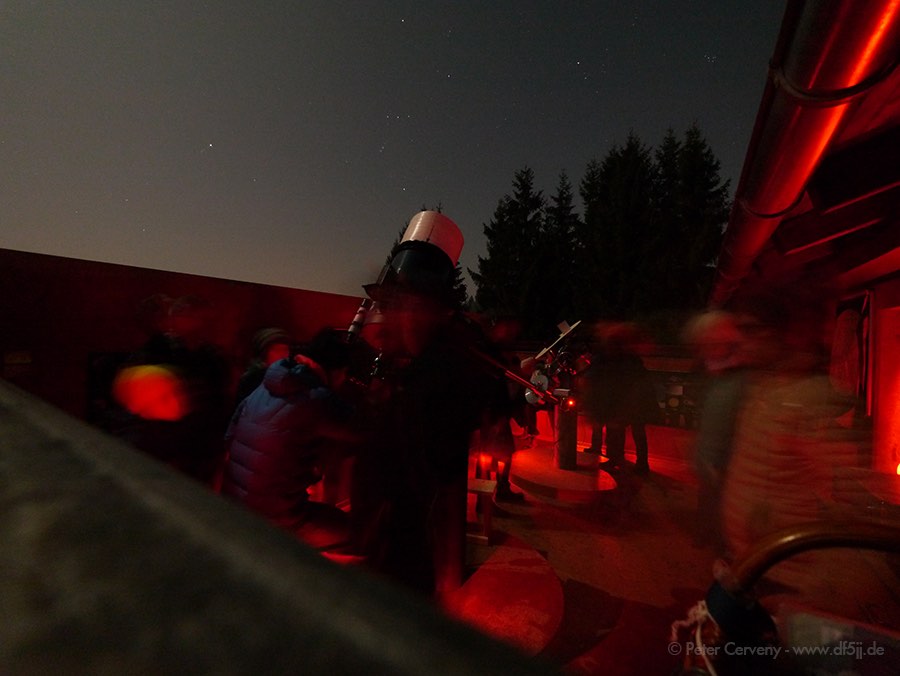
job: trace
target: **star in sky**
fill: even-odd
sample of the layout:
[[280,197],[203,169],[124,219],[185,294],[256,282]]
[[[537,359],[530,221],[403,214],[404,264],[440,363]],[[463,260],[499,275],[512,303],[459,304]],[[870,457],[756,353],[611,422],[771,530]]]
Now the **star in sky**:
[[377,273],[398,230],[423,204],[440,205],[465,234],[462,268],[474,267],[484,251],[483,229],[520,168],[532,167],[537,188],[550,195],[563,169],[576,188],[585,167],[634,132],[650,147],[660,142],[668,126],[679,133],[696,121],[722,163],[722,177],[737,181],[783,10],[782,1],[695,0],[687,12],[679,4],[645,0],[555,4],[547,2],[358,4],[351,8],[328,0],[276,3],[249,12],[247,3],[169,3],[144,12],[124,4],[105,12],[95,3],[11,3],[0,26],[4,104],[0,109],[0,144],[4,149],[4,170],[0,175],[0,247],[350,294]]

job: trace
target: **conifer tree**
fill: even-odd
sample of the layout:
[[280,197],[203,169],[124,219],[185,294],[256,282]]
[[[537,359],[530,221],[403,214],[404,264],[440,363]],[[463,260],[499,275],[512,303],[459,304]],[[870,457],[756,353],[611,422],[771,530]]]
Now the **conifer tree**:
[[654,234],[653,241],[647,244],[651,254],[656,261],[655,273],[651,282],[656,292],[656,302],[647,302],[651,309],[671,307],[680,294],[676,280],[684,278],[687,261],[679,253],[683,247],[683,235],[679,208],[681,187],[680,166],[681,144],[672,128],[669,128],[655,152],[656,172],[656,182],[654,188]]
[[614,146],[600,165],[590,165],[580,191],[584,200],[585,220],[582,244],[590,249],[582,257],[587,284],[579,287],[580,307],[591,309],[590,318],[605,318],[626,319],[634,316],[639,307],[641,278],[650,262],[647,258],[647,242],[652,233],[653,189],[655,170],[649,151],[633,132],[622,147]]
[[579,225],[579,219],[575,211],[573,190],[567,174],[564,170],[559,176],[556,192],[550,198],[550,202],[545,211],[545,220],[538,245],[539,274],[539,285],[535,290],[533,306],[540,316],[536,318],[536,324],[551,329],[562,321],[573,320],[574,306],[573,302],[575,249],[575,238]]
[[578,187],[583,209],[579,220],[572,203],[572,187],[564,171],[549,205],[534,184],[534,173],[527,167],[515,173],[512,193],[500,199],[490,223],[483,228],[487,241],[487,257],[478,259],[478,273],[469,271],[476,285],[475,306],[493,314],[520,318],[524,337],[541,337],[553,331],[557,322],[574,318],[590,321],[598,319],[646,320],[654,317],[676,328],[687,313],[701,309],[708,293],[729,212],[728,183],[720,179],[718,162],[696,125],[689,127],[681,141],[670,128],[657,148],[651,151],[633,132],[622,146],[614,145],[602,160],[590,160]]
[[686,130],[679,157],[679,179],[678,218],[684,243],[684,253],[688,275],[679,284],[684,291],[684,307],[700,307],[708,295],[713,278],[715,261],[719,251],[730,211],[729,182],[721,179],[719,172],[720,164],[695,124]]
[[470,271],[476,286],[475,302],[479,308],[495,316],[519,318],[523,324],[523,335],[531,331],[532,314],[530,307],[535,288],[539,283],[537,248],[544,221],[545,200],[541,191],[535,189],[533,171],[527,166],[515,173],[512,195],[506,195],[500,199],[490,223],[484,226],[487,256],[478,258],[478,272]]
[[579,190],[583,206],[583,219],[575,224],[574,241],[575,248],[573,278],[573,295],[572,302],[576,316],[589,320],[598,317],[601,313],[605,298],[605,271],[601,264],[600,219],[600,195],[603,188],[603,172],[601,163],[595,159],[588,162]]

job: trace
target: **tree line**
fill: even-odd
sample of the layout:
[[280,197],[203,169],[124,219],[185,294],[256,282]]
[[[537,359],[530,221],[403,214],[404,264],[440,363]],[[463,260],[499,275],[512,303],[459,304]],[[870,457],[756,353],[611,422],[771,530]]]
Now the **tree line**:
[[[560,175],[554,192],[548,199],[534,183],[534,171],[527,166],[514,173],[512,192],[502,197],[484,230],[487,256],[478,257],[477,271],[469,269],[476,291],[467,301],[469,309],[494,317],[519,319],[523,338],[542,340],[556,335],[558,322],[610,320],[642,322],[660,336],[672,335],[687,315],[703,307],[711,286],[717,257],[730,210],[729,182],[720,179],[720,164],[697,126],[692,124],[680,139],[670,128],[657,148],[648,147],[632,132],[623,145],[614,145],[602,160],[590,160],[577,188],[582,210],[577,213],[575,189],[564,170]],[[467,294],[459,269],[456,286],[461,301]]]

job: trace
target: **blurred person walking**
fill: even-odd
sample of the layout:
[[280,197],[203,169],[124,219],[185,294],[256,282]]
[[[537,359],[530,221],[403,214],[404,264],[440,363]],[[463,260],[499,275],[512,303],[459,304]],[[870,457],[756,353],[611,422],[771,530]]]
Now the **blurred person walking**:
[[[763,537],[781,529],[828,517],[837,509],[835,473],[842,468],[857,467],[867,455],[870,439],[867,427],[854,415],[858,409],[855,395],[835,390],[828,372],[831,308],[828,291],[811,287],[774,290],[751,297],[748,310],[760,323],[751,342],[754,358],[764,367],[754,371],[739,416],[722,496],[723,528],[730,556],[741,556]],[[766,578],[797,589],[818,589],[819,600],[837,596],[834,587],[825,592],[824,562],[840,558],[833,552],[810,552],[788,559],[771,570]],[[847,569],[838,572],[846,579]]]
[[721,554],[725,554],[725,544],[722,531],[721,501],[726,473],[732,454],[735,432],[749,377],[750,352],[746,338],[739,327],[739,319],[731,313],[717,310],[708,312],[693,318],[687,325],[684,332],[685,341],[691,346],[700,361],[704,377],[699,406],[699,423],[694,450],[694,467],[698,480],[697,516],[695,526],[695,543],[699,546],[711,545]]

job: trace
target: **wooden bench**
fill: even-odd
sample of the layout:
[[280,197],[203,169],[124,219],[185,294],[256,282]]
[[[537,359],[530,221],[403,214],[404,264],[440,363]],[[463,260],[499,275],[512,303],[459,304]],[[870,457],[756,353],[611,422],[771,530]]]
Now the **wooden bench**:
[[481,522],[472,524],[476,529],[467,529],[467,538],[482,544],[490,544],[492,533],[492,517],[494,504],[493,500],[497,485],[497,480],[468,477],[468,492],[476,495],[476,505],[480,506]]

